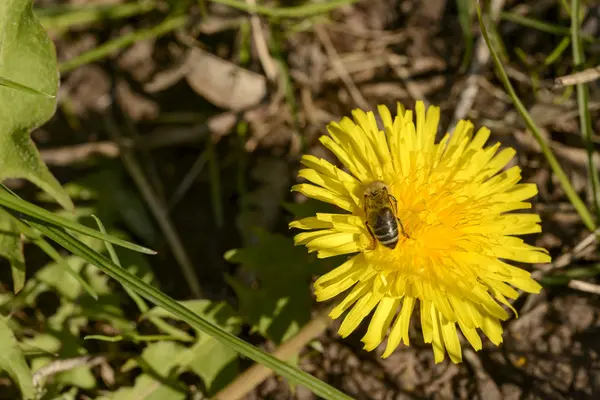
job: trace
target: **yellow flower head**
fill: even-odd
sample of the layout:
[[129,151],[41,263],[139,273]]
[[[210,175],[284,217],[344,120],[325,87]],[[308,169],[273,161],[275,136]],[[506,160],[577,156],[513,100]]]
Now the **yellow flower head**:
[[[509,213],[514,210],[532,208],[526,200],[537,194],[536,185],[519,183],[521,168],[514,166],[502,171],[516,153],[511,147],[499,151],[500,144],[484,147],[491,131],[483,127],[473,136],[473,123],[461,120],[452,135],[447,134],[438,145],[435,140],[439,119],[439,108],[431,106],[426,111],[423,102],[416,102],[416,124],[411,111],[405,111],[400,104],[395,118],[385,106],[378,107],[384,131],[379,129],[374,114],[355,109],[352,119],[345,118],[328,126],[329,136],[321,136],[321,141],[344,165],[347,172],[322,159],[309,155],[303,156],[302,163],[307,167],[298,174],[312,183],[297,184],[293,189],[305,195],[337,206],[347,212],[336,214],[322,214],[292,222],[289,226],[309,231],[297,234],[294,241],[317,253],[320,258],[356,253],[340,266],[318,279],[315,285],[317,300],[324,301],[350,290],[329,315],[335,319],[348,310],[338,333],[345,338],[374,310],[367,332],[362,340],[366,350],[373,350],[381,343],[391,327],[383,357],[389,356],[402,342],[409,346],[409,324],[414,308],[418,303],[424,341],[432,344],[436,362],[441,362],[447,352],[454,363],[463,360],[456,325],[476,351],[482,348],[478,328],[497,346],[503,341],[501,321],[509,316],[503,305],[511,307],[507,299],[515,299],[519,294],[514,288],[537,294],[542,287],[526,271],[508,264],[502,260],[532,263],[546,263],[551,259],[544,249],[529,245],[515,235],[541,232],[539,215],[529,213]],[[365,189],[372,187],[374,182],[383,182],[389,194],[390,208],[398,218],[397,245],[383,245],[384,240],[377,240],[365,214]]]

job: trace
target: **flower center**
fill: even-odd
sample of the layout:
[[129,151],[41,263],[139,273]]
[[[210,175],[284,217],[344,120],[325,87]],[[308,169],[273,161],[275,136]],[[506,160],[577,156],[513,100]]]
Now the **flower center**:
[[456,181],[449,183],[445,181],[421,183],[418,180],[414,182],[394,182],[389,189],[398,201],[398,217],[402,222],[408,237],[400,235],[398,243],[394,249],[389,249],[379,245],[372,251],[365,253],[365,257],[375,269],[384,272],[401,272],[405,275],[423,276],[432,273],[431,268],[441,268],[445,265],[453,264],[452,257],[453,253],[460,252],[473,245],[470,235],[462,230],[479,217],[473,198],[469,196],[464,184]]

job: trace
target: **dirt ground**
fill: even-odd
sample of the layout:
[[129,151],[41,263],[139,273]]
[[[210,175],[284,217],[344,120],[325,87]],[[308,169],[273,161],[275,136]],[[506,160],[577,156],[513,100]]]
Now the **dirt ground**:
[[[456,114],[492,128],[492,140],[516,148],[525,181],[538,183],[540,194],[534,201],[534,210],[542,215],[543,232],[529,240],[548,249],[554,258],[570,253],[589,233],[566,198],[531,134],[527,131],[493,71],[489,57],[478,58],[479,30],[473,18],[473,58],[461,68],[466,47],[454,0],[371,0],[341,7],[326,15],[309,20],[257,20],[257,25],[247,24],[248,14],[208,1],[206,16],[194,5],[184,29],[137,43],[109,57],[64,73],[61,94],[64,98],[54,119],[33,134],[47,163],[63,183],[87,172],[85,160],[99,155],[118,163],[118,153],[101,117],[110,110],[119,126],[127,130],[151,182],[172,205],[170,214],[193,263],[204,266],[198,271],[205,297],[235,302],[235,297],[223,276],[236,273],[236,266],[225,261],[222,254],[244,241],[238,226],[240,184],[251,190],[267,181],[272,191],[258,203],[261,226],[286,233],[286,217],[277,202],[294,200],[288,189],[294,182],[301,151],[328,157],[317,140],[327,122],[341,118],[357,106],[395,105],[396,101],[412,107],[417,98],[441,106],[443,130],[452,125]],[[600,322],[598,294],[561,284],[546,286],[541,295],[521,297],[514,303],[520,318],[507,321],[503,345],[497,348],[488,342],[480,353],[466,350],[464,364],[433,364],[433,353],[412,324],[411,348],[402,347],[386,360],[380,359],[381,349],[368,353],[361,350],[361,329],[344,341],[336,335],[335,325],[319,338],[324,351],[305,350],[300,363],[302,368],[358,399],[600,399]],[[581,137],[575,95],[561,97],[565,89],[553,89],[553,79],[572,71],[570,49],[551,65],[544,66],[544,58],[556,48],[562,37],[501,19],[496,29],[503,41],[508,72],[525,106],[530,110],[580,194],[587,196],[586,155]],[[165,15],[156,10],[141,17],[73,27],[68,32],[53,33],[60,61],[67,60],[112,38],[159,23]],[[194,183],[180,195],[173,197],[206,148],[207,138],[212,138],[219,162],[223,222],[218,227],[211,211],[211,179],[208,167],[192,177]],[[568,27],[568,19],[559,1],[500,1],[504,11]],[[179,271],[171,266],[176,264],[163,239],[154,239],[161,254],[151,260],[164,290],[181,298],[190,294]],[[272,376],[245,398],[250,399],[315,399],[305,388],[291,389],[285,381]],[[585,34],[600,38],[600,5],[591,5],[583,25]],[[595,267],[598,258],[594,243],[576,256],[566,267]],[[597,81],[590,86],[590,107],[595,132],[599,131],[600,90]],[[588,63],[598,65],[600,48],[597,41],[586,47]],[[284,62],[288,75],[268,76]],[[235,76],[223,72],[235,64],[245,69]],[[39,8],[65,3],[54,0],[38,1]],[[236,131],[238,121],[247,121],[245,132]],[[472,98],[472,105],[463,113],[459,108]],[[261,42],[271,44],[268,52],[261,51]],[[249,39],[251,52],[240,51]],[[250,34],[240,35],[242,21]],[[280,6],[297,4],[281,0]],[[92,1],[72,0],[73,5]],[[237,158],[245,158],[242,170]]]

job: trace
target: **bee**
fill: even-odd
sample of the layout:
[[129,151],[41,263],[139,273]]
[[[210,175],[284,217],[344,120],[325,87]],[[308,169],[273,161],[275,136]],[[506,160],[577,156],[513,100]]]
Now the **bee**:
[[378,241],[387,248],[394,249],[398,243],[399,237],[399,226],[403,235],[408,238],[401,221],[397,216],[397,200],[390,194],[387,186],[382,181],[374,181],[367,186],[364,191],[364,211],[366,220],[365,223],[368,230],[374,240],[371,249],[374,249]]

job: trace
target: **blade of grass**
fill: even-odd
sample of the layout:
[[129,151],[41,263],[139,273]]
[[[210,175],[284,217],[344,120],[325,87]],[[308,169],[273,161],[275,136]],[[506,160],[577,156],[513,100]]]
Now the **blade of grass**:
[[69,5],[65,6],[58,6],[36,9],[35,12],[44,28],[57,30],[66,29],[72,26],[93,23],[101,21],[118,19],[130,17],[150,12],[156,8],[156,2],[152,0],[142,0],[137,2],[112,5],[78,6]]
[[458,19],[462,29],[464,44],[465,42],[465,53],[464,53],[460,68],[461,71],[466,71],[471,62],[473,48],[474,38],[472,30],[472,26],[470,10],[471,0],[457,0]]
[[[298,106],[296,100],[296,92],[293,80],[291,76],[289,67],[286,61],[286,57],[283,52],[285,32],[282,32],[281,27],[274,24],[273,25],[270,30],[272,36],[269,44],[271,52],[279,67],[279,75],[280,83],[284,88],[286,103],[290,108],[292,116],[292,120],[294,127],[294,132],[300,132],[299,125]],[[294,138],[299,139],[301,151],[306,150],[306,140],[305,135],[301,135],[294,133]]]
[[221,186],[218,157],[213,140],[210,136],[207,141],[207,149],[210,188],[211,202],[214,220],[215,224],[218,228],[222,228],[224,223],[224,219],[222,203],[222,195]]
[[17,82],[11,80],[6,78],[0,77],[0,86],[9,88],[21,91],[27,93],[48,98],[55,98],[55,96],[50,94],[45,93]]
[[537,281],[544,286],[548,286],[563,285],[567,284],[570,280],[577,279],[589,278],[594,277],[600,274],[600,264],[595,264],[590,266],[570,268],[565,270],[558,274],[546,275]]
[[0,205],[8,209],[21,213],[20,218],[25,219],[32,217],[50,224],[60,226],[87,236],[106,241],[119,246],[135,251],[147,254],[156,254],[156,252],[147,248],[107,235],[75,222],[63,217],[57,215],[40,207],[23,200],[17,196],[5,186],[0,184]]
[[168,341],[179,340],[179,338],[168,335],[145,335],[136,334],[128,336],[118,335],[114,336],[98,335],[88,335],[84,336],[84,340],[96,340],[108,342],[118,342],[126,340],[137,342],[160,341]]
[[[147,311],[148,307],[142,298],[136,293],[132,291],[132,290],[125,286],[124,289],[129,296],[136,304],[139,310],[143,313]],[[113,263],[122,268],[122,266],[114,248],[111,243],[105,241],[104,243],[108,252]],[[103,234],[107,234],[106,230],[100,219],[96,216],[92,215],[99,229]]]
[[336,400],[340,399],[347,400],[352,398],[309,374],[297,368],[278,359],[207,321],[159,290],[146,283],[127,271],[119,267],[103,256],[61,229],[33,221],[29,221],[33,226],[49,238],[69,251],[96,266],[112,278],[129,287],[148,300],[175,315],[192,326],[213,337],[222,343],[253,360],[270,368],[280,375],[293,382],[307,387],[314,393],[326,399]]
[[187,20],[186,16],[169,17],[152,28],[135,31],[115,39],[109,41],[89,51],[85,52],[80,55],[59,64],[59,72],[63,73],[89,63],[97,61],[133,44],[140,41],[161,36],[184,26]]
[[548,66],[552,64],[559,59],[563,52],[567,49],[571,42],[571,39],[568,37],[564,37],[554,50],[544,59],[544,65]]
[[[557,25],[535,19],[514,13],[508,12],[501,12],[501,19],[508,21],[527,27],[539,30],[540,31],[556,35],[565,36],[569,36],[571,32],[570,28]],[[581,35],[581,39],[590,42],[599,42],[600,39],[590,35]]]
[[212,2],[229,6],[236,9],[250,13],[251,12],[273,18],[277,19],[290,18],[303,18],[328,12],[336,8],[346,5],[358,2],[358,0],[335,0],[319,3],[312,3],[298,6],[286,7],[269,7],[257,5],[255,6],[248,5],[245,1],[235,0],[211,0]]
[[587,228],[593,232],[596,228],[596,222],[587,208],[585,204],[577,194],[571,184],[569,180],[549,146],[544,139],[538,127],[525,107],[520,100],[514,89],[499,57],[490,41],[487,28],[484,23],[481,9],[480,0],[477,0],[476,7],[479,24],[483,36],[486,42],[495,65],[497,74],[500,80],[506,89],[529,131],[533,134],[550,166],[552,170],[558,179],[567,197],[577,211]]
[[[580,129],[586,150],[588,160],[588,173],[591,184],[592,195],[594,202],[596,214],[596,219],[600,218],[600,194],[598,191],[600,187],[600,182],[598,172],[593,160],[594,152],[594,145],[592,141],[592,127],[588,104],[589,95],[586,83],[578,83],[576,86],[578,107],[580,123]],[[579,0],[572,0],[571,5],[571,36],[573,59],[574,66],[577,71],[582,71],[585,61],[585,56],[583,50],[581,39],[580,24],[580,7]]]

